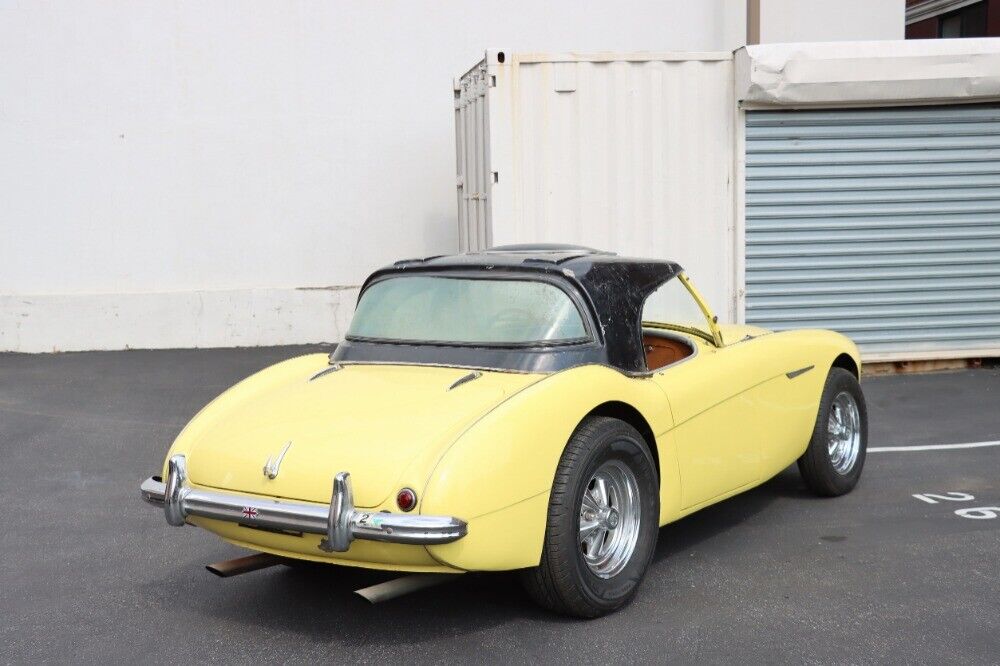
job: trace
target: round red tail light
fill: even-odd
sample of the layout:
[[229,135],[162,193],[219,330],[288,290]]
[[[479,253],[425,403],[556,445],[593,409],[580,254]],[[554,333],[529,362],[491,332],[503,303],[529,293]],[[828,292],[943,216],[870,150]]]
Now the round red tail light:
[[416,506],[417,500],[415,492],[408,488],[403,488],[398,493],[396,499],[399,509],[405,512],[409,512]]

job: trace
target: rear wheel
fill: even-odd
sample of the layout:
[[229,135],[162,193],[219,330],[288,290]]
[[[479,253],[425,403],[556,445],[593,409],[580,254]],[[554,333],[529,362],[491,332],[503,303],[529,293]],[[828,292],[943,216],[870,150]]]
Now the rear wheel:
[[867,447],[867,408],[860,385],[852,373],[836,366],[830,370],[825,384],[811,441],[806,451],[798,461],[798,467],[808,487],[819,496],[835,496],[844,494],[852,490],[859,480],[865,460]]
[[546,532],[540,566],[522,572],[525,588],[537,603],[553,611],[579,617],[596,617],[620,608],[633,597],[653,555],[658,531],[659,489],[655,465],[643,437],[627,423],[613,418],[598,417],[586,420],[575,432],[561,458],[550,499]]

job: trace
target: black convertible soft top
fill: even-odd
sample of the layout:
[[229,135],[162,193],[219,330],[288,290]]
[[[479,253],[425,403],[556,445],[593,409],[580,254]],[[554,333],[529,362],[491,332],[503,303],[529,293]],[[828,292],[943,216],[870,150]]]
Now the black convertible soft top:
[[531,371],[552,371],[589,363],[602,363],[630,373],[645,371],[641,324],[642,305],[652,292],[683,270],[677,263],[664,260],[628,258],[582,246],[541,244],[503,246],[480,252],[399,261],[372,274],[362,286],[361,295],[374,282],[397,276],[420,273],[441,275],[458,274],[481,276],[488,272],[491,276],[552,281],[563,287],[576,300],[595,335],[592,342],[552,346],[499,348],[494,346],[469,348],[439,344],[409,344],[347,340],[339,346],[330,359],[335,362],[417,363]]

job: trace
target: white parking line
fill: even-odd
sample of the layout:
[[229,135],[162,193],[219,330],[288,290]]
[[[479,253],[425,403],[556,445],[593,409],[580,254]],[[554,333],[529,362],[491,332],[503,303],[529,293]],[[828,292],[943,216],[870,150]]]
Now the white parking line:
[[982,442],[951,444],[920,445],[916,446],[876,447],[866,449],[868,453],[877,452],[926,451],[933,450],[966,449],[1000,446],[1000,441],[988,441]]

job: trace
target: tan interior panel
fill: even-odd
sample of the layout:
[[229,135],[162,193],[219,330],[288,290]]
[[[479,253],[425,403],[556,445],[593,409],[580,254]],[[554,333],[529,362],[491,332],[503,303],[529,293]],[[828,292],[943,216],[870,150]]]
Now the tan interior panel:
[[688,344],[677,339],[648,333],[644,333],[643,338],[647,369],[652,371],[682,360],[693,353],[693,348]]

